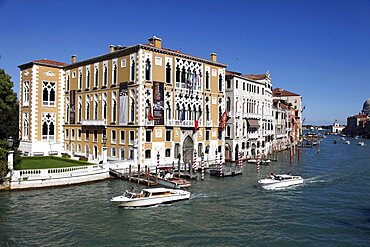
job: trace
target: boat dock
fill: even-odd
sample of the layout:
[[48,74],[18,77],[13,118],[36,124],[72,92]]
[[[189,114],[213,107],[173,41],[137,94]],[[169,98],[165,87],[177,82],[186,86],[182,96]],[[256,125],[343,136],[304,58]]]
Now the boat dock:
[[150,173],[150,169],[145,167],[145,169],[144,170],[140,170],[140,166],[139,168],[136,172],[132,170],[130,165],[130,169],[110,169],[109,172],[110,175],[116,178],[127,180],[127,181],[140,184],[147,185],[148,187],[157,185],[158,184],[156,179],[151,179],[152,175]]

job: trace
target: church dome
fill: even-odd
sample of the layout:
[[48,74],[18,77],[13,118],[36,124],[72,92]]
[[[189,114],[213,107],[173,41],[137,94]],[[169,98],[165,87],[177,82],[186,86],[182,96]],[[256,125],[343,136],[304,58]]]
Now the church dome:
[[364,114],[370,115],[370,98],[366,100],[363,105],[363,110],[362,110]]

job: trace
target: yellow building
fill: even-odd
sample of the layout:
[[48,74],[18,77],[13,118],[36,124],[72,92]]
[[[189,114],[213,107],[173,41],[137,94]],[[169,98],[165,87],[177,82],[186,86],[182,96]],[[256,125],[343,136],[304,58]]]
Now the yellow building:
[[[204,152],[205,160],[213,160],[216,151],[224,153],[224,135],[219,130],[219,120],[225,109],[225,65],[216,61],[218,56],[212,52],[210,60],[189,55],[179,51],[163,48],[161,38],[151,37],[148,44],[123,47],[119,46],[109,46],[109,53],[82,61],[76,61],[76,56],[72,56],[72,63],[58,68],[58,74],[48,67],[50,71],[60,77],[56,83],[58,90],[64,85],[63,91],[59,91],[55,109],[55,116],[58,120],[55,124],[59,131],[56,138],[60,138],[63,130],[63,151],[73,156],[83,156],[97,162],[103,159],[103,145],[107,147],[109,160],[132,160],[141,164],[150,165],[156,164],[159,153],[160,164],[171,164],[181,157],[182,163],[192,161],[194,149],[198,155]],[[41,114],[50,108],[39,110],[38,123],[42,123]],[[41,86],[43,78],[35,78],[35,84]],[[21,116],[27,112],[27,107],[22,105]],[[38,131],[40,126],[31,126],[30,131]],[[50,142],[50,138],[46,139],[39,138],[38,142]],[[25,73],[27,66],[21,65],[21,74]],[[20,121],[22,136],[24,127],[23,122]],[[21,84],[26,81],[22,75]],[[195,131],[195,124],[200,127]]]

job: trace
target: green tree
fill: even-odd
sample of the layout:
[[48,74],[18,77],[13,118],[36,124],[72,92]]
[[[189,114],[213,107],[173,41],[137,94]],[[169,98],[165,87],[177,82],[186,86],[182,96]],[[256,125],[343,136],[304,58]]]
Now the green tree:
[[14,84],[11,80],[11,77],[5,73],[4,69],[0,69],[0,177],[5,174],[6,176],[7,168],[7,156],[8,150],[7,143],[7,139],[9,136],[13,136],[15,155],[14,159],[15,161],[15,168],[19,162],[19,158],[18,153],[16,149],[19,144],[19,129],[18,125],[19,117],[19,106],[17,102],[17,95],[13,89]]

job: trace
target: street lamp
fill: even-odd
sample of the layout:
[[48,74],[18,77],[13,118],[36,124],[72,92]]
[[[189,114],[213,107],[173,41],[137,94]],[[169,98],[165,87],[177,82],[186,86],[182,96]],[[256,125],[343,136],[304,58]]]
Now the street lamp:
[[13,138],[11,136],[7,139],[8,147],[11,149],[13,146],[13,142],[14,144]]
[[102,141],[103,147],[102,151],[103,150],[102,154],[103,152],[103,164],[107,163],[107,148],[106,143],[107,145],[107,139],[106,135],[103,135]]
[[12,173],[13,167],[13,157],[14,151],[11,150],[12,146],[13,148],[13,142],[14,144],[13,138],[10,136],[7,140],[9,149],[10,149],[8,153],[8,168]]

